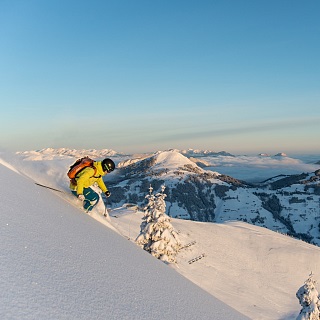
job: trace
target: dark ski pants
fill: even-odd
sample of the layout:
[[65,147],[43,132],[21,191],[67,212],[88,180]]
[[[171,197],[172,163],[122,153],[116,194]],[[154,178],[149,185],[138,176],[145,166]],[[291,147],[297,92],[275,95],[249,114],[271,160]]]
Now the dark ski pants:
[[[98,202],[100,197],[99,196],[94,190],[89,187],[90,188],[84,188],[83,193],[85,199],[83,202],[83,207],[85,211],[91,211]],[[72,192],[77,198],[77,194],[76,191],[72,191]]]

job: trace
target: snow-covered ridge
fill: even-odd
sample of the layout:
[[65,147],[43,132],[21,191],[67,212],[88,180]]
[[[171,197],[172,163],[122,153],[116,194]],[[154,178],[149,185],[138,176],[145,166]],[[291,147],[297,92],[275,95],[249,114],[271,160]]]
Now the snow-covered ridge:
[[149,169],[153,171],[165,171],[166,173],[178,170],[182,168],[188,167],[191,169],[197,170],[199,172],[205,172],[195,164],[195,162],[180,153],[179,150],[172,149],[167,151],[158,151],[151,155],[134,159],[127,159],[119,163],[117,167],[120,168],[124,168],[130,166],[141,167],[139,168]]
[[287,154],[283,152],[276,154],[275,157],[287,157]]
[[64,158],[68,157],[79,158],[84,156],[88,156],[96,159],[113,156],[124,155],[111,149],[99,149],[101,150],[93,149],[76,149],[60,148],[56,149],[52,148],[45,148],[39,150],[29,151],[17,152],[18,155],[24,156],[25,160],[31,160],[35,161],[46,160],[51,160],[57,158]]
[[155,158],[155,166],[158,167],[162,167],[170,169],[182,167],[186,165],[190,165],[193,167],[197,166],[196,165],[186,157],[177,151],[175,150],[171,150],[173,151],[160,151],[156,153]]
[[289,156],[285,153],[283,152],[279,152],[281,153],[278,153],[272,156],[266,153],[262,153],[258,154],[258,156],[263,157],[287,157]]
[[6,167],[11,170],[17,173],[19,173],[19,171],[17,170],[10,164],[1,158],[0,159],[0,165],[4,165],[2,166]]
[[219,151],[219,152],[208,150],[193,149],[189,148],[190,149],[178,150],[178,151],[184,155],[189,156],[197,157],[202,156],[231,156],[233,157],[234,155],[225,151]]
[[203,159],[200,158],[202,157],[196,158],[198,157],[194,158],[196,157],[190,157],[189,160],[197,164],[198,166],[203,167],[208,167],[210,166],[210,162],[207,161]]

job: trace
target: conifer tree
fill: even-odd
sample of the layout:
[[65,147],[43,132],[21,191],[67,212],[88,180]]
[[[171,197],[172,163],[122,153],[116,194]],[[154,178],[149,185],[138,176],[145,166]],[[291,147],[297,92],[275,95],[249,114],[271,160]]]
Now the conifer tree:
[[166,195],[164,192],[165,186],[161,186],[161,192],[154,195],[152,193],[153,189],[150,185],[149,194],[145,197],[148,199],[148,203],[144,210],[144,216],[140,228],[140,233],[136,240],[137,244],[157,258],[167,263],[176,263],[176,256],[181,246],[178,235],[172,226],[170,217],[165,213],[166,207],[165,199]]
[[[151,221],[152,217],[152,213],[155,209],[155,197],[153,193],[153,189],[151,185],[150,184],[149,190],[149,194],[144,197],[147,199],[148,199],[148,203],[144,208],[144,215],[142,219],[143,220],[140,226],[140,235],[142,232],[145,228],[147,224]],[[140,245],[144,245],[145,243],[145,241],[142,242],[144,243],[137,243]]]
[[302,308],[299,315],[296,320],[320,320],[320,313],[319,311],[320,307],[319,294],[316,288],[316,282],[313,278],[313,274],[311,273],[303,286],[297,291],[296,296],[299,300],[300,304]]

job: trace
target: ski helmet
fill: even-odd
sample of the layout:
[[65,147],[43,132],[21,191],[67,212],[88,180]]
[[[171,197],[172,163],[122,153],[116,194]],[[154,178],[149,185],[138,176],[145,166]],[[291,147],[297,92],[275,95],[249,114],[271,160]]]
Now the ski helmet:
[[103,171],[107,171],[108,173],[114,170],[115,168],[115,164],[111,159],[107,158],[105,159],[104,159],[101,163]]

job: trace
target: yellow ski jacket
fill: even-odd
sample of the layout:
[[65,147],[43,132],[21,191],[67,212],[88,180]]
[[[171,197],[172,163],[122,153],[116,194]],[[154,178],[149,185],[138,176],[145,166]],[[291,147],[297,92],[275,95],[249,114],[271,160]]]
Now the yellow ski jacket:
[[104,172],[102,168],[101,162],[94,162],[93,166],[94,166],[96,170],[95,171],[93,167],[88,167],[84,169],[77,175],[75,179],[77,183],[77,185],[76,186],[71,183],[70,184],[70,189],[76,191],[78,195],[83,194],[83,189],[91,186],[95,183],[97,183],[99,187],[102,191],[104,193],[108,190],[102,178],[103,176],[107,174],[107,172]]

